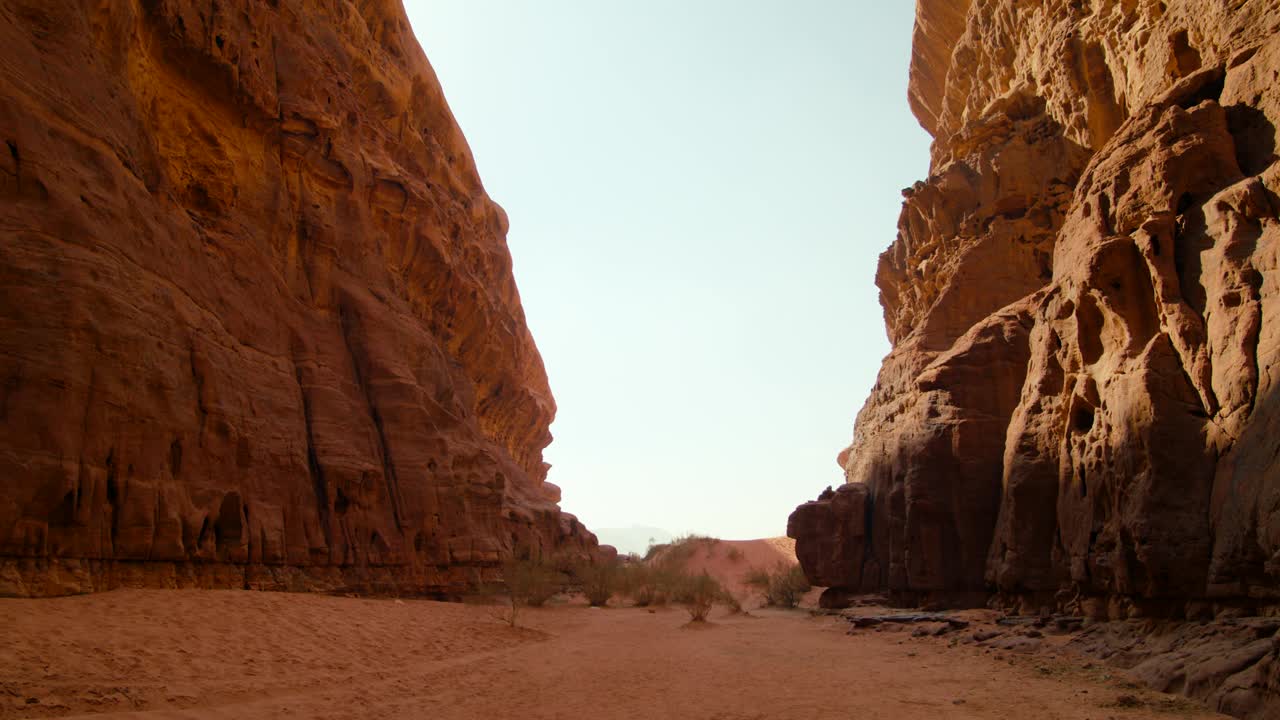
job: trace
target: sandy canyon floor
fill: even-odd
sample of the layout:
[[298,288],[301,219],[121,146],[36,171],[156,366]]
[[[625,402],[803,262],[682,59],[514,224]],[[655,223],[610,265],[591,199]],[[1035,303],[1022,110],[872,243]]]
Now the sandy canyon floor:
[[593,719],[700,718],[727,720],[766,718],[1056,718],[1067,719],[1219,717],[1182,702],[1136,689],[1109,671],[1051,655],[1017,656],[968,647],[949,648],[942,639],[913,638],[908,631],[847,635],[845,621],[802,611],[752,611],[747,617],[715,613],[710,624],[693,628],[682,609],[590,609],[577,602],[522,612],[519,629],[497,621],[495,606],[232,591],[118,591],[63,599],[0,600],[0,717],[64,717],[102,713],[117,717],[178,718],[589,718]]

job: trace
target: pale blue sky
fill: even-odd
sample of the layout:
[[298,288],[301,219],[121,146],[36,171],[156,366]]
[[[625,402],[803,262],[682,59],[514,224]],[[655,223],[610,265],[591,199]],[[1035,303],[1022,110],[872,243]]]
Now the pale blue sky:
[[835,0],[404,0],[411,21],[472,149],[487,190],[510,216],[509,243],[528,321],[543,356],[559,409],[547,458],[553,466],[549,479],[563,487],[563,507],[592,527],[647,525],[737,539],[781,535],[791,509],[843,478],[835,463],[888,348],[874,278],[877,256],[894,239],[902,189],[927,173],[928,138],[907,110],[906,89],[914,3]]

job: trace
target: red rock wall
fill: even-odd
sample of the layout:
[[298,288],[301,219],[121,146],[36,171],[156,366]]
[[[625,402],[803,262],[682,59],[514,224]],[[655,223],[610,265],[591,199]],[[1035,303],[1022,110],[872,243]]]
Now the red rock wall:
[[60,0],[0,0],[0,89],[0,361],[0,594],[49,595],[129,584],[453,592],[475,581],[515,544],[589,550],[596,541],[573,517],[560,512],[541,457],[556,408],[512,278],[504,212],[485,195],[465,141],[396,0],[127,0],[103,4]]
[[1103,618],[1280,607],[1280,251],[1280,165],[1275,164],[1280,105],[1280,8],[1274,0],[1047,0],[1043,2],[919,0],[909,93],[912,109],[935,138],[930,178],[907,190],[897,238],[882,257],[877,277],[892,349],[840,462],[849,485],[795,510],[789,528],[806,571],[816,583],[851,591],[885,591],[906,602],[983,603],[991,593],[1027,611],[1053,605]]

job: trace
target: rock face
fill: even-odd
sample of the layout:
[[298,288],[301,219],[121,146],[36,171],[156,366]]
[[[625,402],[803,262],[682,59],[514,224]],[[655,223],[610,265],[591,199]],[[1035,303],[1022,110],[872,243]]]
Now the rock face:
[[596,541],[573,517],[560,512],[542,458],[555,408],[540,358],[524,319],[505,244],[506,216],[485,194],[463,137],[396,0],[309,2],[298,0],[139,0],[117,3],[2,0],[0,88],[0,356],[0,592],[24,596],[81,592],[125,584],[454,592],[489,571],[516,544],[590,552]]
[[898,238],[882,256],[877,278],[892,348],[840,462],[848,486],[795,510],[788,527],[805,570],[816,583],[850,591],[884,592],[903,602],[979,603],[994,593],[1007,607],[1075,609],[1095,617],[1182,616],[1280,608],[1280,175],[1276,147],[1280,100],[1280,7],[1273,1],[1116,0],[1021,2],[1014,0],[919,0],[908,98],[919,120],[935,137],[930,178],[906,190]]

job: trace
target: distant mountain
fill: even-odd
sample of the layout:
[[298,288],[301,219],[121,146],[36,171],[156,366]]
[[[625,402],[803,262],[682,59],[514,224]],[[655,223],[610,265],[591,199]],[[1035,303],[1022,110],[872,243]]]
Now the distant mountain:
[[661,528],[636,526],[625,528],[615,528],[593,529],[601,544],[607,544],[616,547],[621,554],[633,553],[643,555],[652,543],[667,543],[674,539],[674,535],[670,532]]

